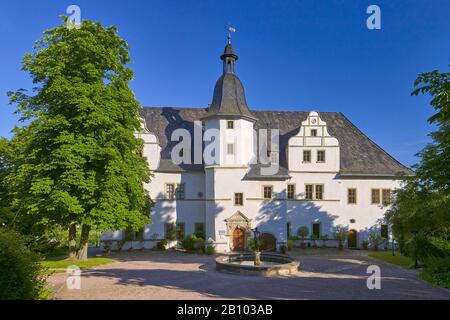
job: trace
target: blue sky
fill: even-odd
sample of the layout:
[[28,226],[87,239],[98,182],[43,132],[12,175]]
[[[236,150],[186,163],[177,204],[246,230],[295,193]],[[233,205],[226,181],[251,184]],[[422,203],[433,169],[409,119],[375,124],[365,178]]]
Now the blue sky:
[[[0,8],[0,37],[3,43],[0,54],[0,136],[11,137],[10,131],[18,122],[12,106],[8,106],[6,91],[32,87],[28,74],[20,70],[22,57],[42,35],[42,31],[60,24],[59,15],[64,14],[69,4],[80,5],[82,19],[98,20],[107,25],[117,25],[121,36],[130,43],[135,78],[131,86],[142,105],[206,107],[211,101],[213,88],[222,68],[219,58],[226,41],[225,25],[230,22],[238,30],[233,36],[233,43],[239,57],[237,72],[245,86],[248,103],[252,109],[341,111],[367,135],[404,164],[411,165],[417,161],[414,154],[430,140],[427,135],[433,128],[425,120],[434,112],[429,105],[429,97],[410,97],[414,81],[418,73],[435,69],[448,72],[450,61],[450,18],[450,1],[442,0],[401,1],[357,0],[326,1],[322,0],[288,1],[209,1],[205,0],[189,1],[105,1],[57,1],[53,0],[25,1],[1,1]],[[381,30],[368,30],[366,26],[366,9],[371,3],[381,7]]]

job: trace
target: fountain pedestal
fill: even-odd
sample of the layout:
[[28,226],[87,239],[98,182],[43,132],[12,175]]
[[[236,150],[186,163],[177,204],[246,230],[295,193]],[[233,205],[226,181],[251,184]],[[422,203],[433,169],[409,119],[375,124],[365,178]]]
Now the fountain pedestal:
[[261,263],[261,253],[262,252],[258,251],[253,252],[255,253],[255,259],[254,264],[255,266],[259,266]]

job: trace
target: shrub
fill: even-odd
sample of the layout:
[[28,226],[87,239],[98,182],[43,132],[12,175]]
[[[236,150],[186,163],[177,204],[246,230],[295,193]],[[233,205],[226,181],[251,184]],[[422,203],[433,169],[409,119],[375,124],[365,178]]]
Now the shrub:
[[378,250],[379,246],[384,242],[384,240],[380,234],[380,233],[375,231],[370,233],[368,238],[370,245],[375,249],[373,250]]
[[186,250],[187,251],[192,252],[201,250],[204,246],[204,239],[202,238],[197,237],[195,234],[191,234],[184,238],[181,243],[182,248]]
[[168,242],[166,239],[162,239],[156,243],[156,249],[159,250],[166,250],[166,249]]
[[109,254],[111,252],[112,246],[112,241],[108,240],[110,241],[103,241],[103,251],[107,254]]
[[200,231],[198,231],[193,234],[198,238],[206,239],[205,238],[204,232]]
[[347,237],[348,232],[348,228],[341,225],[337,225],[334,229],[334,231],[333,235],[336,240],[338,240],[338,247],[341,251],[343,248],[343,243]]
[[215,253],[215,249],[214,246],[208,245],[206,248],[206,254],[209,255],[213,255]]
[[429,258],[443,258],[450,255],[450,251],[449,247],[448,240],[440,238],[427,238],[420,236],[416,236],[409,239],[405,242],[405,250],[408,256],[410,256],[414,261],[416,268],[419,264],[426,264],[426,260]]
[[445,257],[430,257],[425,260],[425,266],[424,270],[421,274],[421,277],[425,280],[440,286],[450,289],[450,255]]
[[303,240],[309,235],[309,231],[308,227],[304,226],[300,226],[302,227],[299,227],[297,231],[297,235]]
[[280,247],[280,251],[283,255],[284,254],[287,252],[288,248],[286,245],[281,245]]
[[362,243],[363,249],[366,250],[368,249],[369,242],[366,240],[365,239]]
[[123,246],[124,246],[127,241],[128,240],[118,240],[117,239],[116,244],[117,251],[122,251]]
[[35,299],[45,299],[49,297],[49,292],[45,285],[45,270],[39,262],[38,256],[27,247],[23,238],[18,232],[8,230],[1,228],[0,233],[0,299],[24,299],[28,300]]
[[262,240],[258,240],[258,245],[257,247],[255,239],[249,239],[248,241],[248,245],[251,250],[254,251],[260,251],[264,249],[264,242]]
[[287,245],[287,250],[290,250],[294,248],[295,246],[295,241],[293,240],[288,240]]

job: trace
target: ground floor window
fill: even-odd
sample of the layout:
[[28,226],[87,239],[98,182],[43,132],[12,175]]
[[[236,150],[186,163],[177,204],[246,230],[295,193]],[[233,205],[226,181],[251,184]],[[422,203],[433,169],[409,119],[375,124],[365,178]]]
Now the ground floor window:
[[205,231],[204,223],[195,223],[195,233],[198,235],[202,235],[202,239],[203,237],[204,239]]
[[179,223],[176,223],[176,236],[177,240],[183,240],[185,236],[185,224],[181,222],[177,222]]
[[292,227],[291,222],[287,222],[287,237],[290,238],[292,234]]
[[318,223],[313,223],[312,226],[312,235],[318,238],[320,237],[320,223],[316,222]]
[[176,236],[175,229],[176,229],[176,225],[173,223],[165,223],[165,231],[164,229],[165,235],[165,239],[170,240],[175,240]]

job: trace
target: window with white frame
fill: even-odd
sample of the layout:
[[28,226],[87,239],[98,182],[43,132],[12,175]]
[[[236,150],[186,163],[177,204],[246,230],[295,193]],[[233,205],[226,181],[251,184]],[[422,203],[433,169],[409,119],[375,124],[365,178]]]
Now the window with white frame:
[[324,185],[320,184],[306,184],[305,187],[305,199],[308,200],[323,200],[324,196]]
[[318,150],[317,153],[317,162],[322,163],[326,162],[325,161],[325,150]]
[[273,194],[273,187],[271,186],[264,186],[263,189],[263,198],[266,199],[271,199]]
[[356,204],[357,202],[357,189],[355,188],[350,188],[348,189],[347,190],[348,204]]
[[311,150],[303,150],[303,162],[306,163],[310,163],[311,161]]

